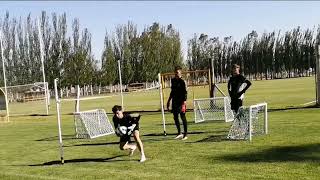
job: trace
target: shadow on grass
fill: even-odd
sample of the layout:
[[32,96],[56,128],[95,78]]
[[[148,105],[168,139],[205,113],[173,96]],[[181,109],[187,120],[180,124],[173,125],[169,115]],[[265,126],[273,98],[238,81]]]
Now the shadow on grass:
[[236,154],[225,155],[217,158],[227,161],[246,162],[286,162],[290,161],[295,162],[304,162],[309,161],[313,162],[320,163],[320,145],[319,143],[317,144],[310,144],[295,146],[288,146],[274,147],[255,152]]
[[[152,133],[148,134],[141,135],[143,136],[148,136],[146,137],[151,136],[165,136],[164,133]],[[192,132],[188,132],[188,134],[201,134],[206,133],[210,133],[212,132],[198,131],[194,131]],[[176,133],[167,133],[167,136],[175,136],[178,134]]]
[[[57,136],[52,136],[54,137],[50,137],[36,140],[34,141],[56,141],[60,138]],[[64,140],[66,140],[79,139],[74,136],[76,135],[62,135],[62,139]]]
[[[65,164],[79,163],[92,162],[110,162],[127,161],[138,161],[136,160],[131,159],[127,160],[121,159],[115,159],[119,157],[128,156],[126,155],[117,155],[117,156],[106,158],[91,158],[75,159],[65,160],[64,163]],[[42,164],[37,164],[27,165],[30,166],[45,166],[58,165],[62,165],[61,162],[62,161],[50,161]]]
[[212,135],[197,141],[193,142],[187,142],[190,143],[199,143],[214,142],[230,141],[244,141],[242,140],[237,140],[227,139],[227,135],[225,134],[221,134],[223,135]]
[[101,146],[114,145],[119,144],[118,140],[117,142],[113,142],[99,143],[85,143],[73,145],[64,145],[64,147],[68,147],[81,146]]
[[285,111],[288,110],[292,110],[307,109],[320,108],[320,106],[316,105],[311,105],[309,106],[290,106],[283,108],[276,108],[268,109],[268,112]]
[[[191,121],[187,121],[187,124],[192,126],[194,125],[199,126],[197,125],[208,124],[224,124],[225,122],[226,121],[218,120],[205,121],[200,123],[195,123],[194,121],[190,120]],[[172,119],[172,122],[166,122],[166,124],[164,125],[169,126],[175,126],[175,124]],[[163,126],[163,124],[162,123],[158,123],[155,125],[159,126]],[[180,124],[182,124],[181,122],[180,120]]]
[[43,114],[38,114],[34,113],[36,114],[15,114],[17,115],[13,114],[10,114],[10,117],[25,117],[29,116],[34,117],[48,117],[55,116],[55,114],[47,114],[49,115]]
[[[89,139],[78,139],[73,137],[75,136],[71,135],[64,135],[63,138],[64,142],[64,146],[62,147],[68,148],[68,147],[87,146],[99,146],[118,145],[119,143],[119,141],[107,142],[100,142],[104,140],[100,140],[99,142],[90,141]],[[149,136],[151,137],[156,136],[156,138],[150,138],[142,139],[143,142],[148,142],[165,141],[169,139],[168,136],[164,136],[163,134],[148,134],[147,137]],[[51,137],[37,140],[35,141],[58,141],[58,136],[53,136],[55,137]],[[134,143],[134,140],[132,136],[131,139],[130,143]],[[173,134],[171,135],[175,135],[177,134]],[[197,133],[192,133],[195,134]],[[171,137],[170,138],[171,140]]]

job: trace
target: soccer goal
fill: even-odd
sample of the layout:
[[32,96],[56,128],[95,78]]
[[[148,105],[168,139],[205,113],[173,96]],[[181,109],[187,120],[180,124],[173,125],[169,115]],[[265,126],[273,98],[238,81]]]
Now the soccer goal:
[[[97,144],[100,140],[93,141],[93,139],[100,139],[98,138],[116,133],[115,132],[112,125],[109,120],[107,115],[104,109],[96,109],[84,111],[79,111],[73,112],[77,109],[66,109],[73,111],[66,114],[66,110],[62,106],[68,104],[73,103],[77,102],[77,99],[60,99],[59,96],[57,84],[58,84],[58,79],[55,79],[54,83],[57,115],[59,144],[60,146],[60,156],[62,165],[64,162],[64,157],[66,153],[64,151],[64,147],[82,146],[78,143],[87,143],[89,140]],[[75,150],[69,148],[66,156],[70,157],[73,156]],[[61,109],[64,109],[64,117],[62,117]]]
[[252,105],[248,107],[244,107],[244,106],[240,108],[238,113],[236,116],[230,129],[227,137],[228,139],[237,140],[252,140],[252,136],[262,135],[264,134],[268,134],[268,124],[267,107],[267,103],[259,103],[261,104]]
[[50,105],[50,100],[49,93],[45,92],[48,91],[48,83],[46,82],[36,82],[28,84],[11,86],[4,87],[0,87],[0,89],[4,92],[5,92],[6,89],[7,95],[4,93],[5,98],[4,99],[8,102],[4,103],[7,107],[6,108],[8,111],[7,116],[28,115],[48,115],[48,113]]
[[[24,71],[19,74],[11,72],[8,80],[6,76],[6,71],[11,71],[16,67],[12,66],[8,66],[9,62],[13,60],[13,51],[10,47],[7,40],[5,42],[5,37],[1,30],[0,31],[1,61],[2,59],[2,71],[3,83],[4,87],[0,87],[5,97],[6,111],[6,117],[17,115],[49,115],[49,109],[50,101],[48,90],[48,84],[45,79],[44,58],[44,54],[42,36],[40,25],[38,20],[38,36],[39,48],[38,55],[33,61],[32,68],[39,66],[42,70],[42,75],[43,81],[34,83],[31,81],[41,81],[40,78],[36,77],[35,76],[33,80],[29,81],[31,79],[25,79],[30,75],[35,73],[30,70],[27,64],[24,64]],[[23,82],[24,84],[18,85],[16,84]],[[37,62],[38,59],[42,62]],[[30,83],[32,84],[25,84],[26,83]],[[5,108],[1,108],[2,110]]]
[[75,120],[75,124],[76,136],[78,138],[87,138],[91,139],[99,137],[108,135],[113,134],[115,133],[113,127],[108,118],[104,109],[97,109],[96,110],[92,110],[80,112],[76,112],[74,116]]
[[226,122],[230,122],[234,120],[234,115],[232,109],[231,111],[230,101],[228,97],[216,97],[212,98],[194,99],[194,117],[195,123],[198,123],[206,121],[214,121],[221,120]]

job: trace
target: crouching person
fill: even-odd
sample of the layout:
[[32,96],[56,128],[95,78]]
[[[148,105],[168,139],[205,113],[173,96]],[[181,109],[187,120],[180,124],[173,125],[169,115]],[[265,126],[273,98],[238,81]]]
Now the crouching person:
[[[120,149],[123,150],[129,150],[130,152],[129,154],[131,157],[138,146],[138,148],[141,154],[141,157],[140,162],[142,162],[146,161],[146,158],[144,152],[143,144],[140,138],[139,129],[139,121],[141,116],[138,114],[132,114],[125,112],[123,112],[122,107],[118,105],[115,105],[112,109],[114,115],[113,118],[114,128],[115,126],[117,136],[121,137],[120,138]],[[130,144],[131,136],[132,134],[136,143],[137,144],[131,143]]]

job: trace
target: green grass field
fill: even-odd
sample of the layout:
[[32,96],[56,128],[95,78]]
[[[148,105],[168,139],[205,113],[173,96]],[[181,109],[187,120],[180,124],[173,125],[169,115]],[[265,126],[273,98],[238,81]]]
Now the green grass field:
[[[176,131],[171,114],[166,113],[168,136],[162,136],[161,114],[156,112],[143,113],[140,126],[142,138],[148,160],[142,164],[138,162],[140,157],[137,151],[133,157],[128,157],[126,152],[119,150],[117,137],[113,135],[90,140],[73,140],[73,116],[69,114],[75,109],[73,102],[62,103],[62,124],[64,141],[65,165],[59,165],[58,132],[54,101],[52,99],[50,116],[12,116],[9,123],[0,123],[1,148],[0,153],[0,179],[113,179],[243,179],[320,179],[320,144],[319,131],[320,108],[309,108],[302,104],[315,100],[315,92],[314,77],[289,79],[261,81],[254,81],[252,88],[246,93],[245,106],[265,101],[269,104],[269,135],[253,137],[253,141],[229,141],[225,139],[231,124],[222,122],[195,124],[193,120],[193,112],[187,112],[190,135],[188,141],[174,140]],[[159,101],[146,94],[131,94],[124,97],[125,105],[129,110],[154,109],[158,107]],[[115,103],[119,104],[119,96],[109,98],[81,102],[81,109],[105,108],[108,113]],[[30,112],[37,108],[41,110],[40,103],[31,104],[18,107],[13,104],[11,108],[17,112]],[[207,91],[201,87],[197,89],[189,89],[189,99],[207,96]],[[219,84],[220,89],[226,90],[226,84]],[[187,103],[191,107],[191,100]]]

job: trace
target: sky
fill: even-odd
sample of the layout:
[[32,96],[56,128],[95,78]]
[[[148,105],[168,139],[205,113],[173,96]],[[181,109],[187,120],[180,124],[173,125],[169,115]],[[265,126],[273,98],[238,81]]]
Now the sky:
[[45,10],[49,15],[55,12],[58,14],[67,13],[67,22],[71,32],[71,23],[74,18],[78,18],[80,22],[80,29],[87,28],[92,35],[92,50],[96,59],[100,59],[103,50],[104,44],[103,44],[106,31],[110,33],[114,32],[116,26],[120,24],[125,24],[130,21],[137,25],[139,32],[143,31],[144,27],[150,26],[153,22],[157,22],[161,25],[166,25],[171,24],[179,31],[181,39],[183,55],[186,57],[187,49],[187,42],[193,37],[195,33],[199,35],[202,33],[206,34],[210,37],[222,37],[232,36],[234,40],[238,41],[244,37],[254,29],[260,34],[277,30],[285,31],[290,30],[298,26],[304,28],[316,28],[320,22],[320,2],[314,1],[210,1],[48,1],[0,1],[0,22],[5,15],[6,11],[9,11],[11,17],[19,18],[20,16],[25,19],[30,12],[33,17],[40,17],[41,11]]

